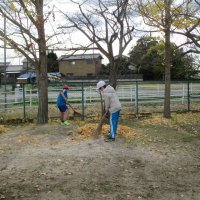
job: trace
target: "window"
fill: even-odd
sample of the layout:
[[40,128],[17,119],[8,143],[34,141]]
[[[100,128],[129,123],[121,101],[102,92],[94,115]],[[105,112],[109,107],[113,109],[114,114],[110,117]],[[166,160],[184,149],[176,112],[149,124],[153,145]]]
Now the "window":
[[94,62],[94,60],[92,59],[88,59],[86,60],[87,64],[93,64]]
[[71,73],[66,73],[66,76],[73,76],[75,74]]
[[77,63],[74,61],[70,61],[70,62],[71,65],[75,65]]

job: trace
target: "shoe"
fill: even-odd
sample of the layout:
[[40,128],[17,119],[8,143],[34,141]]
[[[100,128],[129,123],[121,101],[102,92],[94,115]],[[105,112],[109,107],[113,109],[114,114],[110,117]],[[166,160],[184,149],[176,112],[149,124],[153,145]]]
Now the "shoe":
[[108,136],[107,134],[104,139],[105,142],[111,142],[115,141],[115,138],[110,138],[109,134]]
[[71,124],[67,121],[64,121],[64,125],[68,125],[67,126]]

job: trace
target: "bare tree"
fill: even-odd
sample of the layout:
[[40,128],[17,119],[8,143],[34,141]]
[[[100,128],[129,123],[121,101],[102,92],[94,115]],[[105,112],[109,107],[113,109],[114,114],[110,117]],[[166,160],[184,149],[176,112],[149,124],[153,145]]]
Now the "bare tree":
[[[171,18],[171,26],[170,33],[177,36],[177,35],[181,35],[182,40],[182,44],[179,40],[179,43],[178,48],[183,47],[188,50],[183,53],[185,54],[190,53],[194,53],[199,54],[200,52],[200,36],[199,38],[200,32],[200,2],[196,0],[173,0],[171,6],[170,16]],[[164,16],[164,13],[160,11],[163,7],[164,2],[161,0],[137,0],[137,5],[140,5],[139,9],[141,14],[142,14],[145,24],[152,27],[157,28],[153,30],[155,31],[153,32],[161,32],[164,30],[162,29],[164,20],[162,20]],[[158,10],[160,13],[160,15],[157,14]],[[150,5],[152,5],[153,3],[154,7]]]
[[187,46],[187,51],[185,51],[185,54],[191,53],[200,54],[200,2],[196,0],[185,0],[184,4],[183,4],[180,6],[178,11],[176,11],[176,20],[174,24],[174,27],[175,25],[176,29],[172,30],[172,33],[180,35],[184,38],[183,42],[179,45],[180,47],[185,46],[183,47]]
[[183,41],[182,43],[178,45],[178,48],[183,47],[183,46],[189,50],[183,54],[192,53],[200,53],[200,39],[199,35],[200,27],[200,5],[199,1],[195,0],[181,0],[183,1],[175,0],[136,0],[137,3],[137,7],[143,18],[144,23],[149,27],[153,27],[153,31],[159,33],[164,33],[165,41],[165,94],[164,113],[164,117],[171,117],[170,110],[170,81],[171,73],[170,71],[172,58],[171,57],[171,49],[170,45],[171,35],[174,34],[182,35]]
[[8,45],[27,58],[27,59],[35,68],[37,80],[38,94],[38,103],[39,101],[37,122],[41,124],[48,122],[48,93],[47,89],[48,85],[47,71],[46,50],[45,23],[51,13],[50,11],[45,16],[44,11],[44,4],[43,0],[31,0],[27,1],[21,0],[17,0],[13,1],[9,0],[3,0],[0,4],[0,18],[5,18],[7,23],[6,24],[7,31],[6,32],[0,27],[0,36],[5,40]]
[[164,117],[168,118],[171,116],[170,111],[170,95],[171,91],[170,87],[171,75],[170,70],[171,72],[171,58],[170,37],[170,33],[172,21],[171,12],[172,0],[163,0],[165,1],[157,0],[148,0],[144,1],[140,0],[137,0],[136,2],[138,10],[143,18],[144,23],[149,27],[153,27],[154,31],[160,33],[158,32],[164,33],[165,43],[165,59],[164,63],[165,69],[165,94],[164,107],[164,111],[163,113]]
[[[86,37],[89,43],[85,45],[86,49],[93,46],[93,48],[98,49],[108,60],[110,64],[110,75],[109,80],[111,85],[116,86],[118,71],[117,69],[119,68],[117,60],[121,59],[124,52],[130,42],[131,42],[133,38],[134,24],[133,26],[134,21],[132,17],[132,9],[129,0],[101,1],[103,0],[90,1],[92,0],[80,1],[75,1],[71,0],[72,4],[77,6],[78,12],[71,14],[63,12],[67,20],[66,25],[63,25],[61,28],[66,31],[78,31]],[[84,49],[81,45],[79,49]],[[118,59],[114,59],[116,55]]]
[[163,112],[164,117],[169,118],[171,117],[170,103],[171,85],[171,62],[172,58],[171,53],[171,46],[170,32],[172,23],[171,12],[172,0],[164,0],[164,25],[165,43],[165,90],[164,109],[164,114]]

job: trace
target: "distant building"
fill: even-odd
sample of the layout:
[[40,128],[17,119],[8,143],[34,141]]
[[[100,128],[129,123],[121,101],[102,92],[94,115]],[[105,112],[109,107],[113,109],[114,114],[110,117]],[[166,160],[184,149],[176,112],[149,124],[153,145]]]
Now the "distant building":
[[[2,79],[2,83],[6,82],[7,83],[14,83],[16,82],[16,78],[22,73],[24,72],[24,69],[22,65],[12,65],[9,63],[7,63],[6,67],[6,69],[4,63],[0,63],[0,71]],[[5,79],[6,77],[6,81]]]
[[28,73],[21,74],[21,75],[17,77],[17,83],[34,83],[36,80],[36,74],[33,72],[26,72]]
[[[5,62],[0,62],[0,73],[4,73],[5,71]],[[10,62],[6,62],[6,69],[10,64]]]
[[74,76],[78,77],[89,76],[96,76],[100,71],[102,67],[102,58],[101,54],[81,54],[77,55],[70,55],[72,56],[66,55],[62,55],[59,59],[58,57],[59,68],[59,72],[66,76]]
[[23,68],[27,70],[25,71],[34,71],[35,68],[34,67],[25,57],[23,61],[22,60]]
[[22,65],[9,65],[6,70],[6,76],[9,82],[16,82],[16,78],[22,73],[24,72],[24,69]]

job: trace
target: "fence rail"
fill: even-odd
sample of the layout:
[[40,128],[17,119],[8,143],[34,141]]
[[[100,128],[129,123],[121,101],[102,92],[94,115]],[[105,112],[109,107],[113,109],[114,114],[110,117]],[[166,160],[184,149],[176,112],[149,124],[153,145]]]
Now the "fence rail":
[[[122,104],[122,112],[133,112],[137,113],[144,112],[163,112],[164,94],[164,82],[154,82],[122,81],[124,82],[119,82],[116,90],[120,100]],[[38,99],[38,91],[35,85],[26,84],[22,84],[21,87],[14,88],[7,85],[5,90],[3,85],[1,85],[0,92],[0,114],[21,112],[22,117],[26,117],[37,113]],[[96,89],[96,82],[67,82],[71,86],[69,92],[69,102],[77,109],[85,115],[88,115],[95,112],[96,113],[100,112],[100,96]],[[200,82],[172,82],[171,87],[171,107],[172,111],[200,111]],[[49,84],[48,91],[49,117],[52,117],[59,114],[56,107],[56,99],[59,92],[62,87],[62,83],[53,83]]]

